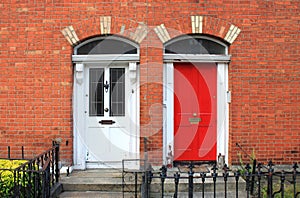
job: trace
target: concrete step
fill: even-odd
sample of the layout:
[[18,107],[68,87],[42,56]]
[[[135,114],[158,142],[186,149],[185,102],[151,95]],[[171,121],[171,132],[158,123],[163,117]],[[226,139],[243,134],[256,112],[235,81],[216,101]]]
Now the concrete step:
[[[118,169],[93,169],[95,170],[74,171],[68,176],[62,174],[60,180],[63,187],[63,193],[59,196],[60,198],[69,197],[123,197],[122,174],[122,170]],[[124,184],[124,197],[134,197],[135,185],[134,179],[135,175],[131,173],[126,173],[124,176],[125,180]],[[151,197],[161,197],[161,180],[158,178],[154,178],[151,183]],[[173,197],[174,191],[175,190],[174,179],[166,179],[164,186],[164,197]],[[188,179],[180,179],[179,188],[179,197],[188,197]],[[213,197],[213,182],[211,178],[207,178],[205,181],[205,197]],[[201,179],[194,179],[194,197],[202,197],[202,183]],[[234,197],[235,193],[235,182],[234,178],[228,178],[227,187],[228,197]],[[217,197],[224,197],[224,182],[223,178],[218,178],[216,187]],[[239,186],[239,197],[245,197],[245,182],[240,179]],[[138,198],[140,195],[142,180],[141,174],[138,174],[138,180],[137,184]],[[173,176],[179,169],[168,170],[168,176]],[[188,177],[187,173],[180,172],[181,177]],[[195,176],[199,176],[199,173],[195,173]],[[210,176],[210,173],[206,174]]]
[[[119,192],[111,192],[91,191],[67,191],[60,194],[58,198],[122,198],[123,194]],[[212,198],[216,197],[219,198],[224,198],[225,196],[224,192],[217,192],[215,196],[214,196],[213,192],[205,192],[204,197],[207,198]],[[193,195],[194,198],[199,198],[203,197],[202,192],[194,192]],[[125,193],[123,198],[135,198],[134,194],[130,193]],[[178,193],[178,197],[183,198],[189,198],[188,193]],[[161,193],[152,193],[150,198],[154,198],[161,197]],[[236,196],[235,192],[228,192],[226,197],[236,197]],[[166,198],[173,198],[174,196],[173,194],[169,193],[165,193],[164,196]],[[244,194],[240,192],[238,196],[238,197],[243,198],[248,197]],[[137,196],[139,198],[142,196],[139,193]]]
[[[110,192],[92,191],[66,191],[61,194],[60,194],[58,198],[119,198],[123,197],[123,196],[122,192]],[[125,192],[124,198],[128,198],[133,197],[132,194],[126,193]]]

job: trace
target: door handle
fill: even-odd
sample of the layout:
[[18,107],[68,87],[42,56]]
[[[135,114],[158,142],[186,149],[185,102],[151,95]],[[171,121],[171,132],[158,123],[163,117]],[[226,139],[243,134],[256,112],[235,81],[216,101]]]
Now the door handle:
[[115,121],[111,120],[100,120],[99,123],[103,125],[111,125],[115,123]]

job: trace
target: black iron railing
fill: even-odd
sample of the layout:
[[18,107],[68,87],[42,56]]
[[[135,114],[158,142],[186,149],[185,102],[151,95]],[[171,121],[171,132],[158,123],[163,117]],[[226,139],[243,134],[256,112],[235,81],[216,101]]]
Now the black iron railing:
[[[54,143],[52,148],[48,150],[34,158],[29,160],[18,167],[11,169],[0,169],[0,197],[10,197],[39,198],[47,198],[52,196],[54,189],[58,187],[59,183],[59,145]],[[11,180],[3,180],[8,175],[14,176]],[[22,157],[24,156],[22,153]]]
[[[157,172],[150,169],[142,171],[133,171],[132,173],[134,182],[134,190],[128,191],[125,193],[131,193],[135,197],[141,197],[146,198],[153,197],[165,197],[165,196],[177,198],[182,196],[191,198],[196,197],[219,197],[255,197],[259,198],[290,197],[300,197],[300,185],[298,167],[297,163],[284,170],[277,169],[271,161],[265,166],[259,163],[255,168],[255,169],[248,164],[240,170],[232,171],[225,165],[220,171],[215,164],[209,171],[198,171],[193,164],[188,165],[186,172],[172,171],[174,172],[169,171],[166,166],[162,166]],[[166,190],[166,185],[173,185],[173,187]],[[186,188],[180,188],[180,185],[186,185]],[[131,172],[127,170],[126,172],[126,176]],[[179,189],[185,189],[185,192],[184,192]],[[123,196],[124,192],[125,187],[123,187]],[[155,196],[153,193],[155,190]]]

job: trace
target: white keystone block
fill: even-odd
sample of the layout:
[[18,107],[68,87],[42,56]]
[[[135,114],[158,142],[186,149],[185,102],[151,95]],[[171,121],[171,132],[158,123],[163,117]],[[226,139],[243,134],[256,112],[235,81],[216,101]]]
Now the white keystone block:
[[71,26],[69,26],[65,28],[61,31],[64,36],[68,41],[71,45],[74,45],[78,43],[79,41],[79,39],[73,27]]
[[163,43],[164,43],[169,40],[171,39],[169,34],[167,30],[164,25],[165,24],[161,24],[161,25],[154,28],[155,33],[157,34],[159,38],[162,42]]
[[141,43],[144,38],[145,38],[148,33],[148,29],[146,25],[144,24],[139,24],[137,28],[136,29],[135,33],[132,36],[131,34],[131,39],[135,40],[137,43]]
[[203,31],[203,18],[205,17],[201,16],[191,16],[192,34],[193,33],[202,33]]
[[103,16],[101,17],[100,18],[100,28],[101,34],[110,34],[111,28],[111,16]]
[[237,37],[240,33],[241,31],[237,26],[233,25],[231,25],[224,39],[225,40],[231,44],[232,44]]

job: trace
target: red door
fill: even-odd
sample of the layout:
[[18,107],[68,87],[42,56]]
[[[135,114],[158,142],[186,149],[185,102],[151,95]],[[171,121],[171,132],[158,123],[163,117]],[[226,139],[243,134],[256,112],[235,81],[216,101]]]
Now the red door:
[[217,116],[217,108],[216,104],[217,98],[217,73],[216,64],[212,63],[174,63],[174,161],[216,161],[216,128],[217,124],[216,120]]

